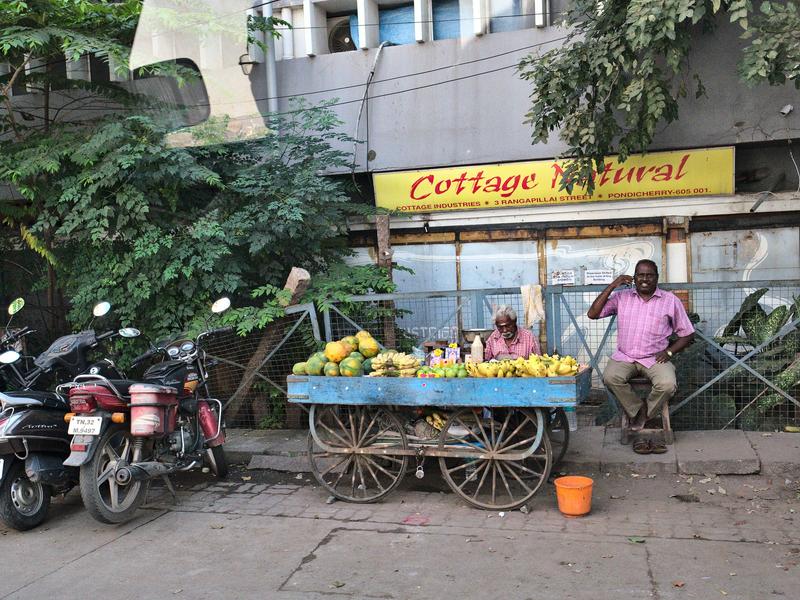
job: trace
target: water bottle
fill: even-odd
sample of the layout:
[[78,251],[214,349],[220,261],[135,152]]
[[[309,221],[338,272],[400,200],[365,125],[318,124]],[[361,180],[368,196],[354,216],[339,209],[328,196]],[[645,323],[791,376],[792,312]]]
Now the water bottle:
[[564,410],[566,414],[569,431],[573,432],[577,430],[578,428],[576,410],[575,406],[565,406]]
[[471,355],[472,361],[476,363],[480,363],[484,362],[484,346],[481,339],[480,335],[476,334],[471,346]]

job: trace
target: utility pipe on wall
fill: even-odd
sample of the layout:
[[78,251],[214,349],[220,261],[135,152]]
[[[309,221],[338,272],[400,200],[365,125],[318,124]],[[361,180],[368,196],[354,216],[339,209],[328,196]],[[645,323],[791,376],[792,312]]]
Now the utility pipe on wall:
[[[267,47],[265,64],[266,70],[266,74],[268,109],[270,113],[278,113],[278,98],[275,49],[274,37],[267,32],[266,39],[266,47]],[[267,2],[262,8],[262,14],[265,19],[269,19],[273,17],[273,10],[272,3]]]

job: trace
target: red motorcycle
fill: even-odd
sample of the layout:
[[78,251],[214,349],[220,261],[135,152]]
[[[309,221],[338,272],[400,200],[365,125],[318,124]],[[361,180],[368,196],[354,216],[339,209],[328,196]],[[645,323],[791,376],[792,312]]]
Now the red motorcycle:
[[[61,388],[68,391],[71,412],[67,416],[70,434],[74,436],[70,445],[71,453],[64,465],[80,467],[79,483],[83,502],[89,513],[98,521],[111,524],[128,521],[145,500],[150,480],[161,476],[174,496],[174,490],[167,476],[206,465],[219,478],[227,476],[227,464],[223,447],[225,436],[221,401],[210,397],[208,390],[208,368],[210,364],[202,346],[204,340],[217,333],[230,332],[232,327],[202,332],[195,340],[183,339],[153,349],[135,359],[134,365],[161,354],[165,359],[145,371],[142,381],[112,380],[100,376],[82,375]],[[216,302],[213,311],[220,312],[230,305],[226,298],[224,303]]]

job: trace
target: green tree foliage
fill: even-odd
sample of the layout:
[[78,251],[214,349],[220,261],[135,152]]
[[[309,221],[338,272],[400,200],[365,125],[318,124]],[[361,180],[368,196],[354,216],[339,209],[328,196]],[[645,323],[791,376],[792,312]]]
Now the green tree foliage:
[[50,230],[60,242],[54,246],[56,268],[73,307],[72,320],[79,323],[99,297],[111,300],[122,320],[159,335],[186,324],[216,296],[226,294],[248,295],[248,290],[265,285],[280,286],[292,265],[322,273],[347,253],[344,236],[346,218],[356,210],[340,183],[320,173],[326,168],[346,164],[346,156],[330,147],[332,142],[343,138],[336,131],[339,124],[329,109],[321,106],[299,108],[280,120],[273,120],[272,127],[281,134],[246,142],[189,149],[167,147],[165,140],[166,127],[143,115],[101,121],[93,126],[7,145],[0,159],[0,175],[14,183],[24,196],[37,199],[42,211],[28,225],[34,235]]
[[704,94],[703,83],[690,71],[689,56],[694,35],[714,30],[718,19],[727,18],[740,27],[747,42],[740,65],[740,78],[751,84],[766,81],[773,85],[791,82],[800,90],[800,5],[793,1],[760,3],[757,10],[751,0],[573,0],[564,20],[571,33],[563,46],[540,55],[531,55],[521,62],[518,73],[533,86],[532,105],[525,121],[531,124],[534,143],[545,142],[555,130],[568,147],[566,154],[572,158],[562,180],[562,190],[581,185],[593,190],[593,172],[603,170],[606,156],[618,154],[623,161],[632,153],[645,152],[653,139],[657,125],[678,119],[678,100],[692,92],[698,97]]
[[[281,286],[291,266],[301,266],[319,274],[340,263],[347,250],[344,237],[346,216],[358,211],[339,182],[322,175],[326,170],[349,164],[347,156],[333,148],[346,140],[338,131],[340,124],[328,106],[295,105],[285,116],[270,118],[271,136],[233,144],[210,144],[189,149],[170,147],[164,140],[177,121],[174,111],[164,111],[131,92],[132,87],[64,78],[62,60],[90,54],[127,72],[127,59],[142,0],[0,0],[0,63],[9,65],[8,73],[0,76],[0,182],[4,183],[0,214],[7,232],[37,252],[46,268],[44,287],[50,289],[49,305],[54,306],[61,291],[71,302],[70,322],[82,326],[97,299],[110,300],[123,324],[134,324],[155,337],[186,327],[219,295],[230,294],[239,304],[265,301],[258,325],[279,309],[280,294],[269,291]],[[148,68],[149,75],[188,77],[192,74],[166,63]],[[209,123],[200,135],[219,140],[225,123]],[[32,89],[21,104],[11,92],[22,81]],[[89,110],[85,102],[101,97],[112,110]],[[275,23],[250,21],[251,30],[271,29]]]

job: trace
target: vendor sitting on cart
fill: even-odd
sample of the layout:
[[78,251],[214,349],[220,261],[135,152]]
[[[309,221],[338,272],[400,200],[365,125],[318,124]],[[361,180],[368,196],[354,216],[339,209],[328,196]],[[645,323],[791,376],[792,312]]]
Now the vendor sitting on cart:
[[527,358],[532,354],[540,354],[540,347],[538,341],[528,329],[519,329],[517,325],[517,314],[510,306],[500,305],[493,314],[496,330],[488,337],[484,353],[485,360],[497,359],[498,360],[520,358]]
[[[674,294],[658,288],[658,268],[652,260],[643,259],[637,263],[634,276],[620,275],[594,300],[586,315],[591,319],[599,319],[617,314],[617,350],[612,354],[603,376],[604,383],[617,399],[630,419],[632,431],[642,431],[647,420],[659,414],[664,403],[673,396],[677,388],[675,367],[671,362],[673,356],[687,347],[694,337],[694,328],[681,302]],[[636,376],[645,376],[652,382],[652,390],[644,403],[632,389],[629,381]],[[661,453],[667,451],[663,445],[641,440],[633,445],[637,453]],[[635,287],[611,294],[618,287],[632,283]],[[671,344],[669,338],[674,333],[679,337]]]

